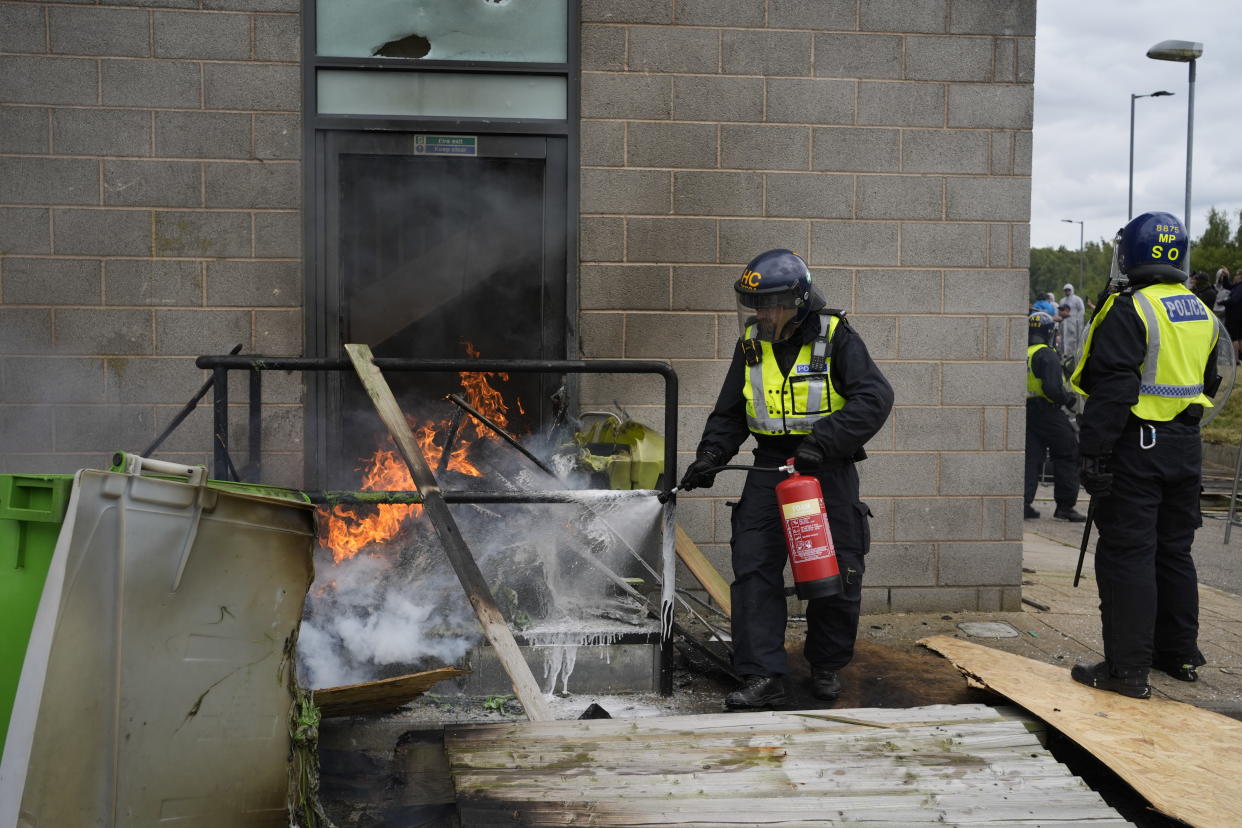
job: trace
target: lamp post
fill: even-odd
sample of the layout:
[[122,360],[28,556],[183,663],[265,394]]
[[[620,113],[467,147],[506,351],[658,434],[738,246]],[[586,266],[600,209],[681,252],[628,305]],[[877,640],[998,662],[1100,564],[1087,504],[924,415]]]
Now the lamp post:
[[1184,266],[1187,273],[1191,272],[1190,265],[1191,209],[1194,99],[1194,91],[1196,71],[1196,60],[1203,54],[1203,44],[1198,42],[1175,40],[1167,40],[1156,44],[1147,51],[1147,56],[1152,59],[1188,63],[1189,68],[1188,81],[1188,99],[1186,163],[1185,200],[1183,219],[1187,235],[1187,254]]
[[1147,94],[1131,94],[1130,117],[1129,175],[1129,188],[1127,220],[1133,218],[1133,196],[1134,162],[1135,118],[1135,101],[1140,98],[1151,97],[1172,96],[1172,92],[1162,90]]
[[1080,279],[1079,288],[1084,289],[1085,272],[1084,235],[1084,220],[1060,219],[1065,223],[1078,223],[1080,226]]

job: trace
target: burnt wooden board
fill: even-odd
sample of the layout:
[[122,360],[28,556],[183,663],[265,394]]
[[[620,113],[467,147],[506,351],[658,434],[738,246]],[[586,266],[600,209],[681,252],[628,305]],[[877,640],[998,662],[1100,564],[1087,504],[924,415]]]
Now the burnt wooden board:
[[1161,812],[1194,826],[1238,826],[1242,817],[1242,722],[1176,701],[1156,698],[1138,700],[1074,683],[1066,669],[943,635],[922,639],[919,643],[945,656],[966,675],[1016,703],[1066,735],[1110,767]]
[[471,671],[453,667],[441,667],[434,670],[363,683],[314,690],[314,701],[325,718],[391,711],[421,696],[437,682],[467,674]]
[[818,826],[855,821],[879,825],[952,824],[1126,825],[1126,821],[1042,747],[1041,723],[1019,711],[972,704],[915,708],[769,712],[651,718],[456,726],[446,729],[445,742],[462,825],[736,826]]

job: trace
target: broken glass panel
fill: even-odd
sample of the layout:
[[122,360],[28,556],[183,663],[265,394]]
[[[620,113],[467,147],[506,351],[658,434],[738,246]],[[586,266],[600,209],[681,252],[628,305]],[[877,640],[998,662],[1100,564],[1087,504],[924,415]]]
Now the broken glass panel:
[[439,60],[563,63],[567,61],[567,0],[316,0],[317,53],[322,56],[367,57],[371,56]]
[[567,83],[564,76],[438,72],[403,72],[321,69],[317,71],[318,93],[318,111],[323,114],[437,116],[484,118],[519,118],[564,120],[566,116]]

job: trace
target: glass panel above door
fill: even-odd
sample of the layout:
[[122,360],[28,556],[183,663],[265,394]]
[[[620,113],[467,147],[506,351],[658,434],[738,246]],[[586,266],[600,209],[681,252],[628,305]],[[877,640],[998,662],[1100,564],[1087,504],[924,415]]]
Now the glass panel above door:
[[563,63],[567,62],[567,0],[315,0],[317,55],[337,57],[384,57],[434,60]]
[[558,75],[509,75],[442,72],[429,73],[423,72],[320,69],[317,73],[318,113],[337,115],[421,116],[436,117],[537,119],[562,120],[566,119],[566,78]]

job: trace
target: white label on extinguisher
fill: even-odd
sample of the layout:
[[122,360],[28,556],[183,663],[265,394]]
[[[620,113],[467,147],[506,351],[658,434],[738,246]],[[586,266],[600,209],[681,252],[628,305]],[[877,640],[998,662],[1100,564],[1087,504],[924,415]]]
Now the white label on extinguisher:
[[820,513],[819,501],[812,499],[794,502],[782,505],[782,513],[785,520],[789,520],[797,518]]
[[810,499],[782,505],[782,515],[784,519],[785,531],[792,559],[796,563],[808,562],[836,555],[834,550],[823,509],[822,501],[818,499]]

